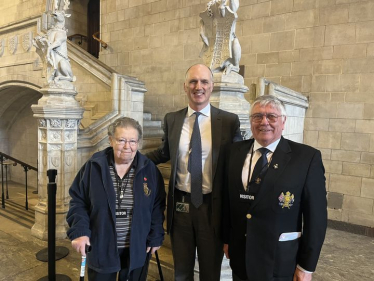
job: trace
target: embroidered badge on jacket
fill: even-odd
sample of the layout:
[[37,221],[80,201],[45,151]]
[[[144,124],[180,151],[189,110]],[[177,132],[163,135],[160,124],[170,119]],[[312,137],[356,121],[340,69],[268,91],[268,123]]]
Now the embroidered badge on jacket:
[[285,208],[285,207],[289,209],[292,205],[293,207],[294,199],[294,195],[287,191],[285,195],[283,192],[282,192],[278,198],[279,202],[279,205],[283,207],[281,208]]
[[148,196],[151,194],[151,190],[148,188],[147,179],[148,178],[144,177],[144,181],[145,181],[143,184],[143,190],[145,195]]

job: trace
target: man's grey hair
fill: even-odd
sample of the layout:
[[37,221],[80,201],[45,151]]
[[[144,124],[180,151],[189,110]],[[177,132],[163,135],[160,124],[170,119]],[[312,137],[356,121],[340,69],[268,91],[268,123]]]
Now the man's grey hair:
[[210,72],[211,74],[211,79],[212,83],[214,81],[213,74],[212,70],[207,66],[203,64],[195,64],[191,66],[187,69],[187,70],[185,74],[185,80],[187,80],[187,77],[189,72],[192,67],[199,65],[206,67]]
[[282,101],[276,97],[271,95],[262,95],[264,96],[260,96],[255,99],[251,106],[250,113],[251,116],[252,114],[253,109],[258,103],[260,106],[261,107],[265,107],[268,105],[270,105],[280,111],[282,116],[286,117],[286,110],[284,105]]
[[127,117],[123,117],[116,119],[114,122],[109,125],[108,130],[108,136],[112,137],[113,136],[114,136],[116,128],[118,127],[122,128],[126,128],[130,127],[136,129],[138,132],[138,140],[141,140],[142,136],[142,128],[138,121],[135,120],[135,119]]

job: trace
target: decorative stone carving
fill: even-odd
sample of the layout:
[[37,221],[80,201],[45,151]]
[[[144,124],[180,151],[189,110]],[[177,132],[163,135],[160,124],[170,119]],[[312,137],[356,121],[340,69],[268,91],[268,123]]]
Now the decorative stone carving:
[[52,132],[50,136],[51,140],[52,141],[56,142],[57,141],[61,141],[61,136],[60,132]]
[[73,150],[75,147],[75,145],[73,144],[66,144],[65,146],[65,150]]
[[52,156],[50,157],[51,163],[55,168],[58,168],[60,165],[60,156]]
[[54,88],[59,88],[74,89],[72,82],[76,80],[73,75],[67,51],[67,31],[65,27],[65,18],[70,17],[66,12],[70,3],[70,0],[64,0],[64,4],[63,9],[58,9],[60,1],[54,0],[54,7],[55,9],[52,13],[55,23],[44,35],[35,37],[33,43],[39,56],[40,56],[46,66],[45,69],[49,87]]
[[38,119],[39,123],[39,127],[46,127],[47,125],[47,123],[45,119]]
[[73,157],[70,155],[66,155],[65,157],[65,161],[66,165],[70,167],[71,166],[73,161]]
[[75,128],[76,126],[76,120],[68,119],[66,122],[65,127],[68,128]]
[[51,119],[50,122],[51,127],[54,128],[61,128],[62,124],[61,120],[57,119]]
[[200,35],[204,44],[200,54],[204,59],[205,64],[210,67],[213,72],[222,72],[229,75],[231,71],[239,73],[239,63],[241,56],[241,47],[235,33],[237,17],[237,11],[239,7],[239,0],[211,0],[207,5],[207,10],[200,14],[201,20],[201,26]]
[[27,52],[31,49],[33,36],[32,32],[30,32],[32,31],[28,32],[22,36],[22,46],[25,52]]
[[63,146],[59,145],[51,145],[50,148],[52,150],[61,150],[61,147]]
[[5,40],[4,39],[0,39],[0,57],[3,55],[5,47]]
[[17,50],[18,42],[18,36],[16,35],[14,36],[9,38],[8,43],[8,49],[10,53],[11,54],[15,54]]
[[41,141],[46,142],[44,141],[48,141],[47,140],[46,132],[42,131],[41,134]]
[[65,132],[65,141],[73,141],[74,139],[74,135],[76,135],[72,132]]

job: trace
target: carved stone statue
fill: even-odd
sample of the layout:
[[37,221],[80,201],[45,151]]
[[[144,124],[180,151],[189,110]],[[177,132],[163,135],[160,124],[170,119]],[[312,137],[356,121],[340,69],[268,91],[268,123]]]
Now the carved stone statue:
[[239,63],[241,56],[241,47],[238,39],[235,34],[237,15],[237,11],[239,7],[239,0],[211,0],[207,5],[207,10],[200,14],[201,20],[201,28],[200,35],[204,44],[199,57],[204,57],[205,64],[210,67],[213,72],[223,72],[223,74],[230,74],[231,71],[238,73],[239,71]]
[[36,47],[36,50],[42,60],[47,77],[47,81],[50,87],[67,88],[72,88],[73,86],[71,82],[75,81],[75,77],[73,74],[67,52],[67,31],[65,27],[65,17],[70,17],[70,14],[66,14],[65,12],[68,8],[70,1],[68,0],[64,0],[64,5],[63,9],[58,9],[59,0],[55,0],[55,9],[52,13],[55,23],[44,35],[35,37],[32,44]]

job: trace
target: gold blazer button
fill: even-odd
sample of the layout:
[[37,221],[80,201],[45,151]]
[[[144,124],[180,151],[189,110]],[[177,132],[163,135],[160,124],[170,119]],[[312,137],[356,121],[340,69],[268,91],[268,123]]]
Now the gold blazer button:
[[246,217],[247,219],[251,219],[252,217],[252,215],[251,214],[247,214]]

